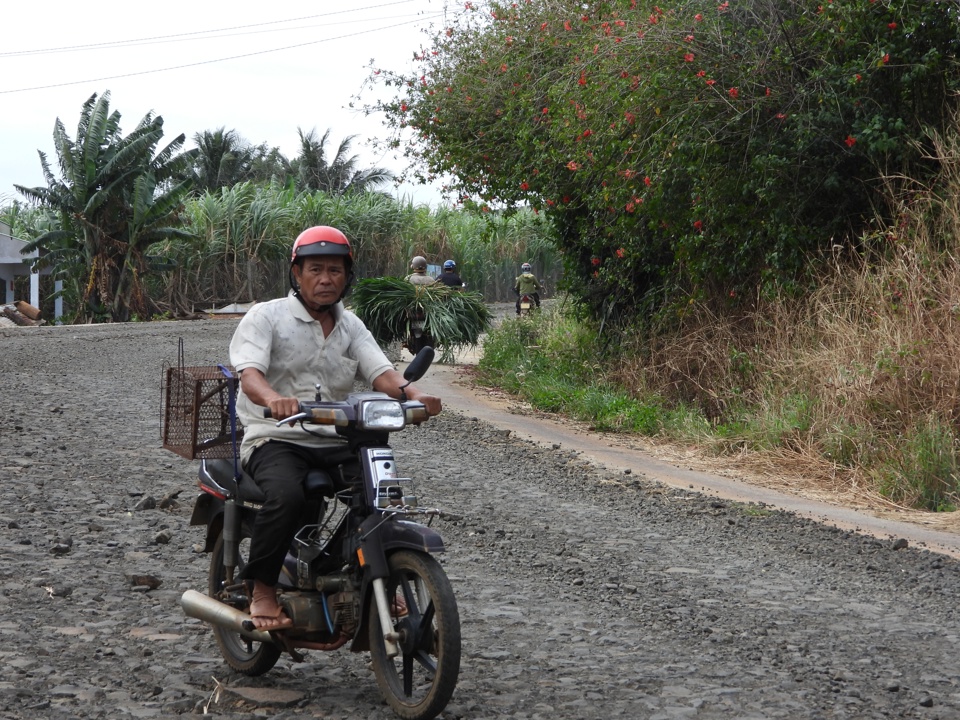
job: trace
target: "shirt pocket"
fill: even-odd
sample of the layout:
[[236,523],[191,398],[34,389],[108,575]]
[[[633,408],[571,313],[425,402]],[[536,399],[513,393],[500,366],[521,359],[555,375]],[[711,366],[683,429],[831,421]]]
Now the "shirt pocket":
[[342,400],[352,391],[359,365],[359,361],[343,356],[330,359],[327,377],[328,388],[324,388],[333,400]]

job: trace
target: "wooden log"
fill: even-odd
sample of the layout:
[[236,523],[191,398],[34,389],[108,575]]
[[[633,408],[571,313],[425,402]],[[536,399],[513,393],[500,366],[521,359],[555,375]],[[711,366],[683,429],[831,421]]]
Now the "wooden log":
[[38,321],[41,319],[41,312],[39,309],[27,302],[21,300],[19,301],[15,301],[14,305],[17,311],[31,320]]

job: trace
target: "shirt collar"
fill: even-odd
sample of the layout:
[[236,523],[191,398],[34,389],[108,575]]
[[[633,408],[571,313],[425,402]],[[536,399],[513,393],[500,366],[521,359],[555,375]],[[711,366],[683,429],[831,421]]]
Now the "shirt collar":
[[[303,322],[317,322],[300,300],[291,293],[287,297],[287,302],[294,317]],[[344,309],[342,301],[339,301],[329,308],[335,324],[339,322],[342,316]]]

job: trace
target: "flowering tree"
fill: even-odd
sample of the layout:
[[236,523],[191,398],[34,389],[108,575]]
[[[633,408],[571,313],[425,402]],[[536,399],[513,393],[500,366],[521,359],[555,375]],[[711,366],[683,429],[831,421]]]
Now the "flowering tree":
[[942,0],[739,0],[679,2],[520,0],[482,5],[469,1],[419,54],[420,71],[410,78],[376,70],[377,79],[396,89],[392,101],[381,103],[420,179],[452,175],[457,196],[480,205],[528,203],[554,220],[571,288],[600,308],[614,303],[632,313],[687,293],[729,294],[764,283],[793,283],[803,278],[811,259],[823,247],[852,242],[877,213],[884,214],[883,178],[924,178],[934,171],[923,148],[926,128],[943,128],[956,101],[960,31],[956,4]]

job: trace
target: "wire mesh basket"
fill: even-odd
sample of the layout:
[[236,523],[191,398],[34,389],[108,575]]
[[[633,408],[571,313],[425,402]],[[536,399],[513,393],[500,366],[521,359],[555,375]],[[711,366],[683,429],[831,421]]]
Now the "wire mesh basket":
[[163,447],[187,459],[234,458],[236,445],[242,436],[242,429],[236,421],[234,405],[239,381],[230,366],[166,367],[162,391],[161,428]]

